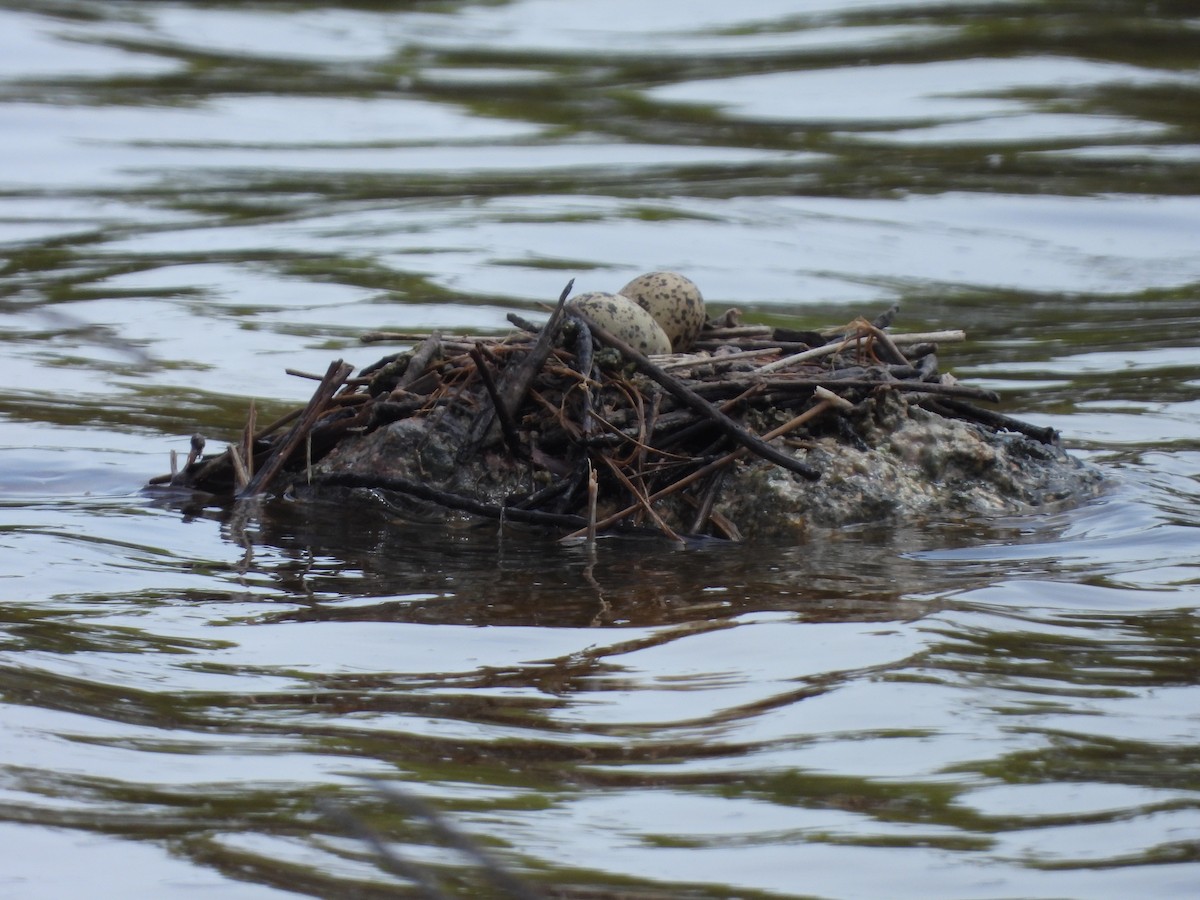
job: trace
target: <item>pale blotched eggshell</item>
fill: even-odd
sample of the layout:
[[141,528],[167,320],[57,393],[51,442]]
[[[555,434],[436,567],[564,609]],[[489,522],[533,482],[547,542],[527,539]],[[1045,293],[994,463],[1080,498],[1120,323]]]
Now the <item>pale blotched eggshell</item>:
[[666,334],[676,353],[689,349],[706,322],[706,312],[703,298],[698,287],[688,278],[673,272],[658,271],[641,275],[630,282],[618,292],[630,298],[651,314]]
[[572,298],[566,304],[568,309],[604,328],[645,355],[666,354],[671,352],[671,344],[665,333],[650,314],[630,298],[620,295],[601,292],[588,292]]

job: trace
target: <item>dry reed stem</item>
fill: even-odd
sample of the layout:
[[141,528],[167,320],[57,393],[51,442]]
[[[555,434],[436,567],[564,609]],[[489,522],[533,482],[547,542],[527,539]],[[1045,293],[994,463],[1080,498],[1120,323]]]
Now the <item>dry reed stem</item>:
[[774,347],[766,347],[723,354],[719,356],[710,354],[690,354],[682,359],[673,359],[669,362],[660,365],[663,370],[694,367],[705,365],[715,365],[737,360],[760,357],[779,353],[781,349]]
[[586,542],[589,547],[594,546],[597,528],[596,518],[598,495],[598,486],[597,475],[590,459],[588,459],[588,479],[587,488],[588,508],[587,525],[585,529]]
[[247,414],[247,419],[243,430],[242,443],[242,451],[248,480],[254,473],[254,435],[257,417],[255,400],[251,397]]
[[[785,357],[764,365],[755,370],[760,375],[789,368],[800,363],[818,359],[841,352],[853,345],[858,346],[866,337],[861,334],[847,335],[843,342],[835,342]],[[965,332],[958,330],[891,335],[891,340],[896,347],[927,342],[953,342],[965,340]]]
[[231,444],[227,446],[227,451],[233,468],[235,489],[239,491],[243,490],[250,480],[246,467],[241,457],[239,449],[236,445]]

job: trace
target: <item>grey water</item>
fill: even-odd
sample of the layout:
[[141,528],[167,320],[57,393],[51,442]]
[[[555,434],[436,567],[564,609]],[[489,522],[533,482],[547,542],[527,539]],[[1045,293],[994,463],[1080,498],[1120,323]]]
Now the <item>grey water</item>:
[[[0,2],[0,896],[18,898],[506,896],[489,872],[388,791],[419,800],[537,894],[560,897],[1194,897],[1200,885],[1200,14],[1191,2],[964,0],[357,2]],[[1106,471],[1107,492],[1079,509],[850,529],[788,544],[713,544],[681,551],[654,541],[602,540],[592,554],[542,533],[421,519],[387,506],[299,506],[280,500],[230,509],[141,490],[198,431],[216,448],[239,433],[251,399],[262,422],[307,400],[313,384],[284,370],[320,372],[336,357],[363,367],[389,351],[359,343],[365,330],[505,332],[507,312],[535,315],[574,277],[578,290],[610,290],[657,267],[684,272],[701,286],[713,312],[738,307],[746,320],[800,328],[832,325],[900,303],[900,330],[965,328],[968,343],[942,348],[942,368],[1001,393],[1001,410],[1060,430],[1069,449]]]

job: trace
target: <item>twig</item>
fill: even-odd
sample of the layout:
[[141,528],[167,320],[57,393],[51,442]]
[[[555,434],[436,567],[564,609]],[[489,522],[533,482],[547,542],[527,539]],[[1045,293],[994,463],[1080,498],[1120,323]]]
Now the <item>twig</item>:
[[299,420],[278,443],[262,467],[237,494],[237,499],[243,499],[263,493],[290,457],[294,450],[324,412],[326,406],[333,395],[353,370],[353,366],[336,359],[330,365],[321,383],[300,416]]
[[1056,445],[1060,443],[1060,433],[1050,426],[1042,427],[1033,425],[1003,414],[979,408],[965,402],[949,398],[941,398],[933,402],[934,411],[942,409],[950,416],[980,423],[999,430],[1005,430],[1023,434],[1045,444]]
[[471,350],[470,354],[476,365],[476,369],[491,400],[500,424],[503,435],[510,452],[514,458],[521,458],[526,456],[515,426],[500,396],[483,353],[482,345],[477,343]]
[[726,468],[711,474],[708,484],[703,491],[696,508],[696,514],[689,530],[694,533],[702,533],[709,520],[717,496],[725,479],[728,469]]
[[[362,343],[385,342],[394,342],[418,344],[430,338],[432,333],[423,333],[376,331],[362,334],[359,339]],[[490,341],[497,340],[497,336],[479,335],[450,335],[443,337],[443,343],[449,346],[460,347],[464,350],[479,340]]]
[[755,453],[786,469],[810,480],[818,480],[820,472],[769,445],[762,439],[739,426],[706,400],[669,375],[638,351],[600,326],[588,321],[594,336],[613,347],[634,363],[639,370],[658,383],[678,400],[715,423],[736,441]]
[[303,413],[303,409],[296,409],[287,413],[265,426],[253,436],[256,442],[262,440],[271,434],[284,426],[289,424],[299,417]]
[[251,397],[246,422],[243,430],[242,445],[242,453],[248,480],[254,473],[254,435],[257,417],[255,401]]
[[701,338],[694,342],[692,346],[693,352],[704,350],[714,350],[721,347],[736,346],[745,351],[754,350],[775,350],[788,353],[800,352],[812,348],[812,344],[804,342],[761,339],[739,339],[735,341],[719,340],[713,340]]
[[728,519],[725,515],[714,509],[709,514],[709,521],[732,542],[740,542],[742,539],[742,535],[735,523]]
[[[564,305],[574,285],[572,278],[561,292],[558,303],[531,349],[517,365],[506,370],[505,375],[499,388],[500,404],[496,404],[496,410],[502,405],[511,417],[515,417],[535,378],[552,349],[562,322]],[[486,442],[496,421],[495,410],[478,416],[472,427],[468,440],[462,448],[467,454],[475,452],[481,444]]]
[[[785,357],[759,367],[756,371],[760,375],[787,368],[797,364],[831,355],[856,346],[864,339],[862,335],[850,335],[842,342],[835,342]],[[890,335],[891,340],[896,347],[925,342],[955,342],[965,340],[965,332],[958,330],[947,331]]]
[[885,380],[845,379],[828,378],[797,381],[767,380],[764,384],[764,389],[770,394],[791,393],[812,386],[840,390],[857,389],[866,390],[885,389],[908,393],[925,393],[980,400],[994,403],[999,402],[999,395],[993,391],[966,385],[904,380]]
[[230,459],[234,474],[234,481],[235,489],[242,490],[250,480],[246,467],[241,457],[241,453],[236,445],[231,444],[226,448]]
[[442,342],[440,332],[435,332],[423,341],[413,353],[403,373],[397,383],[397,388],[407,390],[424,374],[425,370],[440,351]]
[[731,361],[750,358],[755,358],[780,352],[780,348],[775,346],[745,350],[716,356],[709,354],[691,354],[682,359],[676,359],[661,365],[663,371],[678,368],[694,367],[704,365],[715,365]]
[[[601,454],[602,459],[630,493],[638,504],[642,507],[667,538],[679,544],[684,544],[679,537],[666,523],[647,500],[645,494],[637,488],[617,464],[606,455]],[[590,508],[589,510],[589,525],[593,520]]]
[[[845,409],[851,406],[848,401],[824,389],[818,389],[820,402],[812,408],[764,435],[763,440],[771,440],[781,436],[802,425],[833,407]],[[742,457],[749,451],[743,446],[705,465],[668,486],[647,497],[646,501],[650,503],[676,492]],[[634,504],[596,523],[596,528],[606,528],[639,509],[641,504]],[[559,540],[566,541],[581,535],[578,531],[567,535]]]
[[761,325],[747,325],[716,328],[702,330],[699,336],[702,339],[745,337],[754,336],[758,337],[770,335],[775,331],[771,326]]
[[583,436],[587,437],[591,435],[593,430],[592,415],[593,405],[591,376],[594,357],[594,346],[591,333],[584,322],[577,317],[571,316],[568,320],[577,322],[577,331],[574,349],[576,371],[582,380],[581,424]]
[[644,410],[644,403],[639,403],[638,418],[638,438],[639,446],[636,459],[637,470],[640,472],[644,470],[648,453],[651,449],[649,442],[652,440],[653,432],[661,407],[662,399],[662,392],[655,389],[653,393],[651,408],[648,416]]
[[512,324],[523,331],[532,334],[536,334],[541,331],[541,326],[536,324],[514,312],[511,312],[506,315],[506,319]]
[[[766,379],[756,384],[762,391],[770,395],[783,395],[799,393],[806,393],[816,387],[840,390],[852,389],[869,391],[881,388],[911,393],[925,393],[995,402],[999,402],[999,395],[990,390],[959,384],[894,379],[878,380],[855,378],[838,378],[835,373],[823,376]],[[745,390],[746,381],[742,379],[728,379],[720,381],[696,382],[693,389],[702,397],[727,395]]]
[[586,542],[589,547],[594,546],[596,535],[596,513],[598,494],[598,485],[596,472],[589,458],[588,463],[587,498],[587,525],[585,530]]
[[875,353],[878,356],[882,356],[884,362],[900,365],[907,365],[909,361],[902,353],[890,336],[879,327],[863,320],[861,324],[864,331],[872,336],[877,344],[883,348],[884,354]]

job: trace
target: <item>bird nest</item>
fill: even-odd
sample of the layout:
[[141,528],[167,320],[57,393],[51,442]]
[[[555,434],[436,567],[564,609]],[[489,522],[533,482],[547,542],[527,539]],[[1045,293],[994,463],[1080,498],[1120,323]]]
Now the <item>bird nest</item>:
[[741,324],[736,310],[710,321],[688,352],[649,357],[564,304],[570,284],[545,324],[538,326],[512,315],[517,331],[504,337],[373,333],[363,341],[400,341],[410,346],[359,371],[338,359],[328,367],[306,407],[260,429],[251,414],[241,437],[216,454],[203,455],[204,440],[196,435],[187,462],[151,483],[206,492],[223,501],[271,494],[366,490],[406,509],[432,509],[552,528],[564,537],[586,539],[617,531],[652,531],[677,541],[694,535],[732,539],[923,513],[1008,513],[1077,499],[1095,492],[1100,476],[1060,450],[1057,433],[980,407],[999,400],[993,392],[959,383],[938,368],[938,345],[964,340],[962,331],[898,334],[891,327],[897,309],[817,333]]

